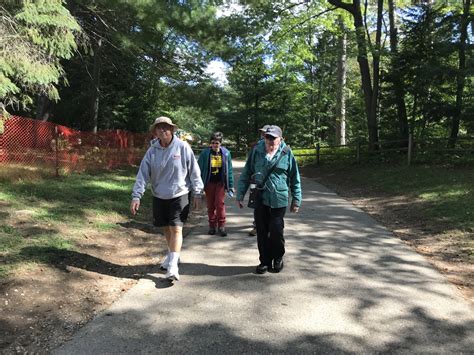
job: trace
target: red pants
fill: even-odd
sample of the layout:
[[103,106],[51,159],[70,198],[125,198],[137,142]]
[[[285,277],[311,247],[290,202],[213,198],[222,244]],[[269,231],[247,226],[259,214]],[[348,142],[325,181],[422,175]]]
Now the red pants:
[[224,227],[226,219],[225,204],[224,202],[225,198],[225,193],[224,184],[221,182],[217,183],[209,182],[205,188],[206,197],[208,214],[209,227],[213,228],[218,227]]

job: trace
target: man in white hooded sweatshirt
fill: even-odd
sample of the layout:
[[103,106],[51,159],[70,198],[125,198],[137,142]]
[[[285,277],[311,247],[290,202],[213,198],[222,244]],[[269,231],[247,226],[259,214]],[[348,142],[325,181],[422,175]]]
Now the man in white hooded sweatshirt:
[[200,170],[192,150],[188,143],[182,141],[173,135],[177,127],[169,117],[157,117],[154,123],[150,126],[150,130],[155,137],[142,160],[133,190],[130,211],[134,216],[140,207],[140,200],[144,193],[147,184],[150,180],[153,197],[153,214],[155,226],[163,227],[163,231],[168,245],[168,253],[160,266],[167,270],[166,277],[169,281],[179,280],[179,273],[178,262],[183,240],[182,229],[189,212],[189,200],[191,194],[194,207],[199,208],[203,186]]

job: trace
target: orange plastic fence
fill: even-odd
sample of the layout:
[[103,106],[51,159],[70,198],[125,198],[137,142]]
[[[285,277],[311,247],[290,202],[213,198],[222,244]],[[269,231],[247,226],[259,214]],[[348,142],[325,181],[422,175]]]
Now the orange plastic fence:
[[95,133],[78,131],[65,126],[17,116],[11,116],[7,119],[0,117],[0,166],[8,164],[19,164],[50,169],[57,174],[102,169],[112,169],[139,163],[149,145],[151,137],[146,133],[132,133],[120,130],[106,130]]

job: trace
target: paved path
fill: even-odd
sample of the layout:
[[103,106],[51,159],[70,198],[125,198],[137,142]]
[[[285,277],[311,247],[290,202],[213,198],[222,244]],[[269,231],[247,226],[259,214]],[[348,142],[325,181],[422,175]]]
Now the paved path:
[[56,354],[101,353],[352,353],[398,352],[403,353],[474,353],[474,310],[440,274],[422,257],[401,242],[366,214],[311,179],[303,179],[304,202],[300,214],[286,214],[286,228],[287,250],[284,270],[279,274],[258,275],[254,273],[258,260],[255,237],[246,236],[252,221],[250,209],[239,210],[228,200],[228,237],[208,236],[204,225],[186,238],[180,270],[182,280],[171,286],[163,280],[164,272],[158,272],[143,279],[106,312],[80,330],[72,340],[56,350]]

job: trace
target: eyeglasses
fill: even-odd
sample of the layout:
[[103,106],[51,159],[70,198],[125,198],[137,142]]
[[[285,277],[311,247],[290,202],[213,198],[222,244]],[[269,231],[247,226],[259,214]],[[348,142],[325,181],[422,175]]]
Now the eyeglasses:
[[271,140],[272,141],[276,139],[278,137],[276,137],[269,135],[265,135],[265,139]]
[[211,145],[218,145],[221,143],[217,141],[213,141],[212,140]]
[[155,129],[167,131],[172,129],[172,126],[171,126],[167,124],[162,124],[164,125],[159,124],[155,126]]

